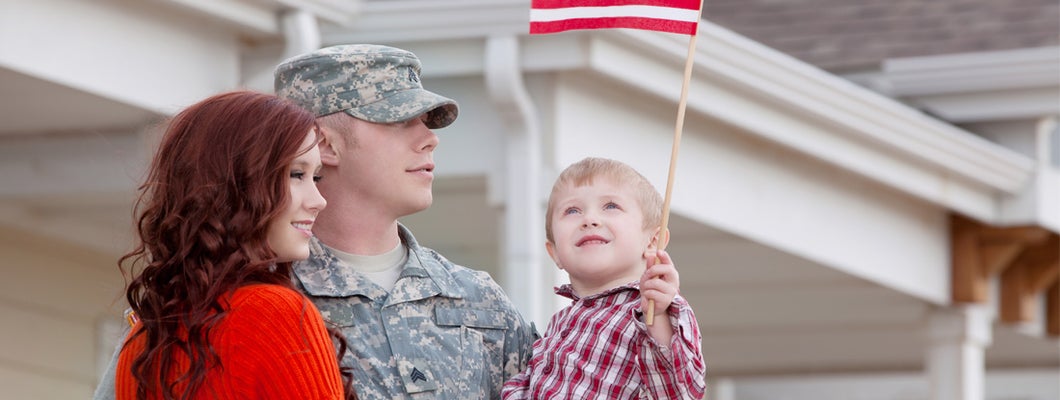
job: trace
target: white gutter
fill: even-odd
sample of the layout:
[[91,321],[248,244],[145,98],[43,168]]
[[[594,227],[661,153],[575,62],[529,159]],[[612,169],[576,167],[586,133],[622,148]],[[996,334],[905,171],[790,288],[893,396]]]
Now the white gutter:
[[544,265],[543,244],[543,210],[541,184],[541,137],[537,112],[523,81],[519,55],[520,47],[515,36],[493,36],[486,39],[484,59],[484,77],[491,103],[495,105],[505,126],[505,168],[501,177],[491,176],[491,187],[503,185],[502,197],[499,202],[503,210],[502,230],[504,287],[509,296],[525,317],[542,325],[548,320],[551,310],[543,310],[543,296],[550,291],[543,280]]

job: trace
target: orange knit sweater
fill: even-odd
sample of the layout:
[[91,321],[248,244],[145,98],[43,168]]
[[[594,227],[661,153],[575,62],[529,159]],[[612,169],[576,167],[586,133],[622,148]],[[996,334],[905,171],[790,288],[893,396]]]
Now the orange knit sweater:
[[[229,299],[226,317],[211,331],[210,340],[221,361],[222,368],[210,368],[204,382],[194,399],[341,399],[343,394],[336,353],[319,312],[304,296],[293,290],[275,285],[257,284],[243,287],[234,291]],[[116,376],[116,400],[135,399],[137,383],[131,372],[132,361],[143,351],[144,341],[142,336],[127,342],[118,362]],[[187,357],[179,358],[176,370],[183,371],[187,368]],[[138,323],[131,332],[143,329]],[[151,399],[162,398],[157,394]]]

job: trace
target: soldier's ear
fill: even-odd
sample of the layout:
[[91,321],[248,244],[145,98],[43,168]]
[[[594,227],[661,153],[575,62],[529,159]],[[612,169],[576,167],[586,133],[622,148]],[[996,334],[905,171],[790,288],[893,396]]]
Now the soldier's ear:
[[332,129],[320,127],[320,133],[322,137],[318,145],[321,157],[321,163],[326,166],[337,167],[341,156],[341,152],[343,141],[342,135]]

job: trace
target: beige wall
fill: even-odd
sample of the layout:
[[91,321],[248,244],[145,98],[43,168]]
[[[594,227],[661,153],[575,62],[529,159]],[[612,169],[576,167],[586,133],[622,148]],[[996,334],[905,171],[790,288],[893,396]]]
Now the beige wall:
[[122,281],[116,267],[115,256],[54,243],[46,238],[0,226],[0,259],[3,263],[4,279],[0,279],[0,388],[0,397],[14,399],[62,399],[89,398],[97,381],[101,354],[109,355],[112,349],[105,349],[112,338],[101,338],[102,325],[114,326],[123,307],[119,297]]

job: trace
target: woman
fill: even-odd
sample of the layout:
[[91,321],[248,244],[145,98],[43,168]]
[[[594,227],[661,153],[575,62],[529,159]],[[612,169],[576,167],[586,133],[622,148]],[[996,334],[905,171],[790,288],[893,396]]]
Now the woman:
[[[350,374],[340,374],[339,361],[346,345],[341,336],[327,330],[318,310],[291,286],[291,262],[307,258],[313,220],[326,203],[316,189],[320,161],[313,115],[275,96],[250,92],[233,92],[210,97],[182,111],[171,120],[149,170],[136,207],[139,245],[118,262],[131,278],[125,295],[138,319],[119,357],[116,380],[116,399],[272,398],[340,399],[350,392]],[[332,339],[340,344],[336,353]]]

